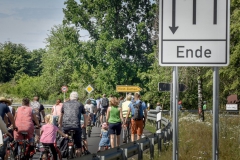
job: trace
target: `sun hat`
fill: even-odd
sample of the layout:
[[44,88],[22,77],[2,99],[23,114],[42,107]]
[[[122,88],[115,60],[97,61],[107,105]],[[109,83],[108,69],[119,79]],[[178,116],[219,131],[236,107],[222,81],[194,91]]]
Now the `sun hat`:
[[5,102],[10,106],[12,104],[11,101],[10,101],[4,97],[0,97],[0,102]]
[[102,129],[103,129],[107,130],[108,128],[108,127],[107,123],[103,123],[102,125]]

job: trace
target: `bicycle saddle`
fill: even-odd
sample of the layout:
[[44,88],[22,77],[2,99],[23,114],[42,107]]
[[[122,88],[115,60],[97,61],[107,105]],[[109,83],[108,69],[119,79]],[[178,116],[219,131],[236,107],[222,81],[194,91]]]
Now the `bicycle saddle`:
[[28,135],[28,133],[26,132],[19,132],[23,135]]
[[73,130],[68,131],[69,134],[72,134],[70,133],[75,134],[75,131]]

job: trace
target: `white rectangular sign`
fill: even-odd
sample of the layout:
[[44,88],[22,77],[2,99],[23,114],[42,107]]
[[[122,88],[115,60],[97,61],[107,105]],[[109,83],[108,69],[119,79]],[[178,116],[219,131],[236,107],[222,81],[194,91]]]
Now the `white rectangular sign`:
[[230,0],[160,0],[159,5],[159,62],[161,66],[227,66],[229,62],[229,36],[230,14]]
[[226,110],[233,110],[237,111],[238,109],[238,104],[226,104]]

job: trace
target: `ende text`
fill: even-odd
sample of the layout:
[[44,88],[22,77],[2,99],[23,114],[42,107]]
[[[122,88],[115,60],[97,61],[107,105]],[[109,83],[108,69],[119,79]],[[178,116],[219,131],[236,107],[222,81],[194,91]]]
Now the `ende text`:
[[211,56],[211,50],[209,49],[207,49],[203,51],[202,46],[200,46],[200,49],[196,49],[195,51],[191,49],[185,49],[185,46],[177,46],[177,58],[195,58],[193,57],[200,58],[205,58],[203,57],[210,58]]

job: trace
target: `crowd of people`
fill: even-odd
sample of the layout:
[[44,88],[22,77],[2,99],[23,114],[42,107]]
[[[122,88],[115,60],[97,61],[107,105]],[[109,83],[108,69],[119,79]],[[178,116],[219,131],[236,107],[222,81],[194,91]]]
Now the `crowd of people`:
[[[53,155],[53,159],[57,159],[57,151],[54,145],[56,142],[56,135],[58,134],[68,139],[69,130],[74,131],[73,137],[76,148],[76,155],[77,157],[81,156],[82,148],[82,141],[86,147],[88,146],[86,132],[86,126],[90,125],[94,126],[97,118],[96,114],[100,113],[101,131],[98,151],[101,151],[102,148],[106,149],[115,147],[120,145],[120,136],[123,131],[123,143],[126,143],[126,129],[129,125],[131,129],[131,141],[135,141],[137,136],[137,140],[141,138],[147,117],[147,108],[146,103],[140,100],[141,97],[139,93],[134,93],[134,95],[128,94],[125,98],[123,97],[118,98],[110,95],[108,98],[107,95],[103,94],[102,98],[97,98],[96,105],[92,104],[91,98],[87,100],[85,105],[79,101],[79,96],[77,92],[72,92],[68,100],[62,103],[60,99],[57,99],[56,104],[52,108],[51,113],[45,116],[44,107],[39,101],[39,97],[35,96],[31,102],[28,98],[22,98],[22,105],[15,110],[11,105],[12,101],[5,98],[4,97],[0,98],[0,128],[2,132],[10,137],[14,138],[14,141],[23,140],[23,136],[20,132],[27,131],[27,139],[38,151],[40,145],[49,146]],[[13,136],[7,129],[10,128],[14,131]],[[3,143],[0,137],[0,144],[4,144]]]

